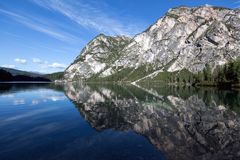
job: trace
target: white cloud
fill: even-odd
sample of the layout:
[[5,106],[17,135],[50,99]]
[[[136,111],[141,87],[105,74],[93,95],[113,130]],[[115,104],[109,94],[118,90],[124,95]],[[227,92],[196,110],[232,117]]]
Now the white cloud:
[[205,4],[205,7],[211,7],[213,6],[209,4]]
[[41,102],[39,100],[32,100],[32,105],[37,105]]
[[55,62],[49,65],[48,66],[52,68],[65,69],[67,66],[64,64],[62,64]]
[[15,94],[10,93],[8,94],[1,95],[1,97],[6,98],[14,98],[15,96]]
[[47,61],[45,61],[41,59],[37,58],[34,58],[32,59],[33,63],[34,63],[38,65],[40,65],[38,66],[44,69],[50,68],[55,69],[64,69],[68,66],[65,64],[63,64],[58,62],[50,63]]
[[42,101],[45,101],[43,100],[48,101],[48,100],[55,101],[61,101],[66,99],[66,96],[65,96],[61,94],[62,95],[56,94],[49,95],[47,94],[42,94],[41,99],[42,97]]
[[13,104],[16,105],[21,105],[25,104],[25,100],[23,99],[18,99],[14,100]]
[[14,65],[3,65],[0,67],[11,68],[16,68],[16,66]]
[[17,59],[14,59],[15,62],[19,64],[26,64],[27,62],[27,60],[25,59],[15,58]]
[[[49,10],[57,12],[67,17],[81,26],[87,29],[94,29],[99,32],[101,32],[112,35],[120,34],[129,35],[133,35],[141,31],[143,27],[143,25],[137,24],[139,25],[134,25],[138,23],[135,20],[131,19],[131,21],[126,19],[121,21],[117,19],[121,19],[122,17],[118,17],[111,15],[110,10],[110,9],[102,7],[105,5],[98,1],[95,2],[95,5],[89,3],[85,1],[69,1],[57,0],[59,1],[53,0],[33,0],[34,3]],[[106,10],[108,10],[108,14],[107,15]],[[132,24],[130,23],[128,22],[132,22]]]
[[33,63],[37,63],[41,64],[42,62],[43,61],[38,58],[34,58],[32,59]]

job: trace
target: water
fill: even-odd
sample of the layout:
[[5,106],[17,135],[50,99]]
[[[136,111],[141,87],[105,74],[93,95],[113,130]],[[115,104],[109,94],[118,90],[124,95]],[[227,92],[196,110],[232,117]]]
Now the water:
[[212,89],[199,89],[188,87],[183,88],[179,87],[171,87],[155,85],[144,85],[140,86],[124,85],[106,85],[70,83],[63,86],[59,86],[50,84],[0,84],[0,160],[35,159],[42,159],[47,160],[58,159],[79,159],[83,160],[88,159],[93,160],[124,159],[159,159],[237,159],[240,155],[239,149],[240,145],[240,118],[239,114],[240,102],[240,95],[239,91],[231,91]]

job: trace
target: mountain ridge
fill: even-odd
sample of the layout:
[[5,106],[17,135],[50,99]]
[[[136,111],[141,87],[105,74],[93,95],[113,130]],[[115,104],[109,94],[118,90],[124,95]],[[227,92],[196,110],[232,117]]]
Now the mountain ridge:
[[[155,77],[164,72],[174,73],[175,72],[180,72],[185,70],[190,73],[194,73],[202,72],[208,64],[212,69],[214,69],[240,57],[240,39],[238,38],[240,34],[240,9],[235,10],[222,7],[204,6],[199,7],[180,7],[171,9],[162,17],[144,31],[131,38],[126,39],[107,36],[101,34],[102,39],[98,40],[98,36],[90,42],[81,52],[77,59],[81,59],[76,64],[76,61],[65,70],[64,79],[68,81],[81,80],[123,81],[138,82],[150,77],[150,79]],[[112,56],[110,39],[117,42],[113,43],[116,48],[117,56],[110,61],[110,63],[107,62]],[[98,59],[83,59],[91,54],[103,60],[100,64]],[[91,42],[99,43],[104,42],[108,49],[100,45],[92,47]],[[120,47],[121,42],[125,44]]]

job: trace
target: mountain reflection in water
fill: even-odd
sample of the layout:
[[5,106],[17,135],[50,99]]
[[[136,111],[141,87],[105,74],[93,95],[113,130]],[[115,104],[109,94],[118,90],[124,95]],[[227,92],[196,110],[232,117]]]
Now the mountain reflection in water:
[[157,85],[144,85],[138,86],[128,85],[68,83],[64,85],[42,84],[0,84],[0,159],[16,160],[20,157],[24,159],[43,159],[47,160],[60,159],[64,160],[71,159],[97,159],[101,160],[116,159],[147,159],[194,160],[210,159],[214,160],[227,159],[240,159],[240,153],[239,149],[240,145],[240,92],[232,90],[204,89],[200,89],[189,87],[173,87]]
[[239,143],[240,138],[239,133],[240,126],[239,121],[239,113],[240,95],[238,91],[223,91],[215,89],[198,89],[189,87],[181,88],[180,87],[140,86],[136,87],[131,85],[124,86],[118,85],[96,85],[92,84],[84,85],[80,83],[70,83],[64,86],[65,93],[69,99],[71,99],[83,117],[96,129],[100,131],[107,129],[112,129],[124,131],[132,130],[144,136],[155,146],[166,155],[167,159],[217,159],[236,159],[240,158]]

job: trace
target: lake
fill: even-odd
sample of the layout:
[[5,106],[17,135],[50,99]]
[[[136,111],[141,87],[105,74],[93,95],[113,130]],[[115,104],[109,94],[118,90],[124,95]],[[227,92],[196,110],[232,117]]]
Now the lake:
[[28,160],[67,160],[71,159],[92,160],[108,160],[112,159],[117,160],[155,160],[174,159],[172,160],[199,159],[240,159],[240,92],[236,90],[221,90],[210,88],[179,87],[155,85],[143,85],[139,86],[127,85],[68,83],[64,85],[42,84],[0,84],[0,160],[17,160],[21,159]]

